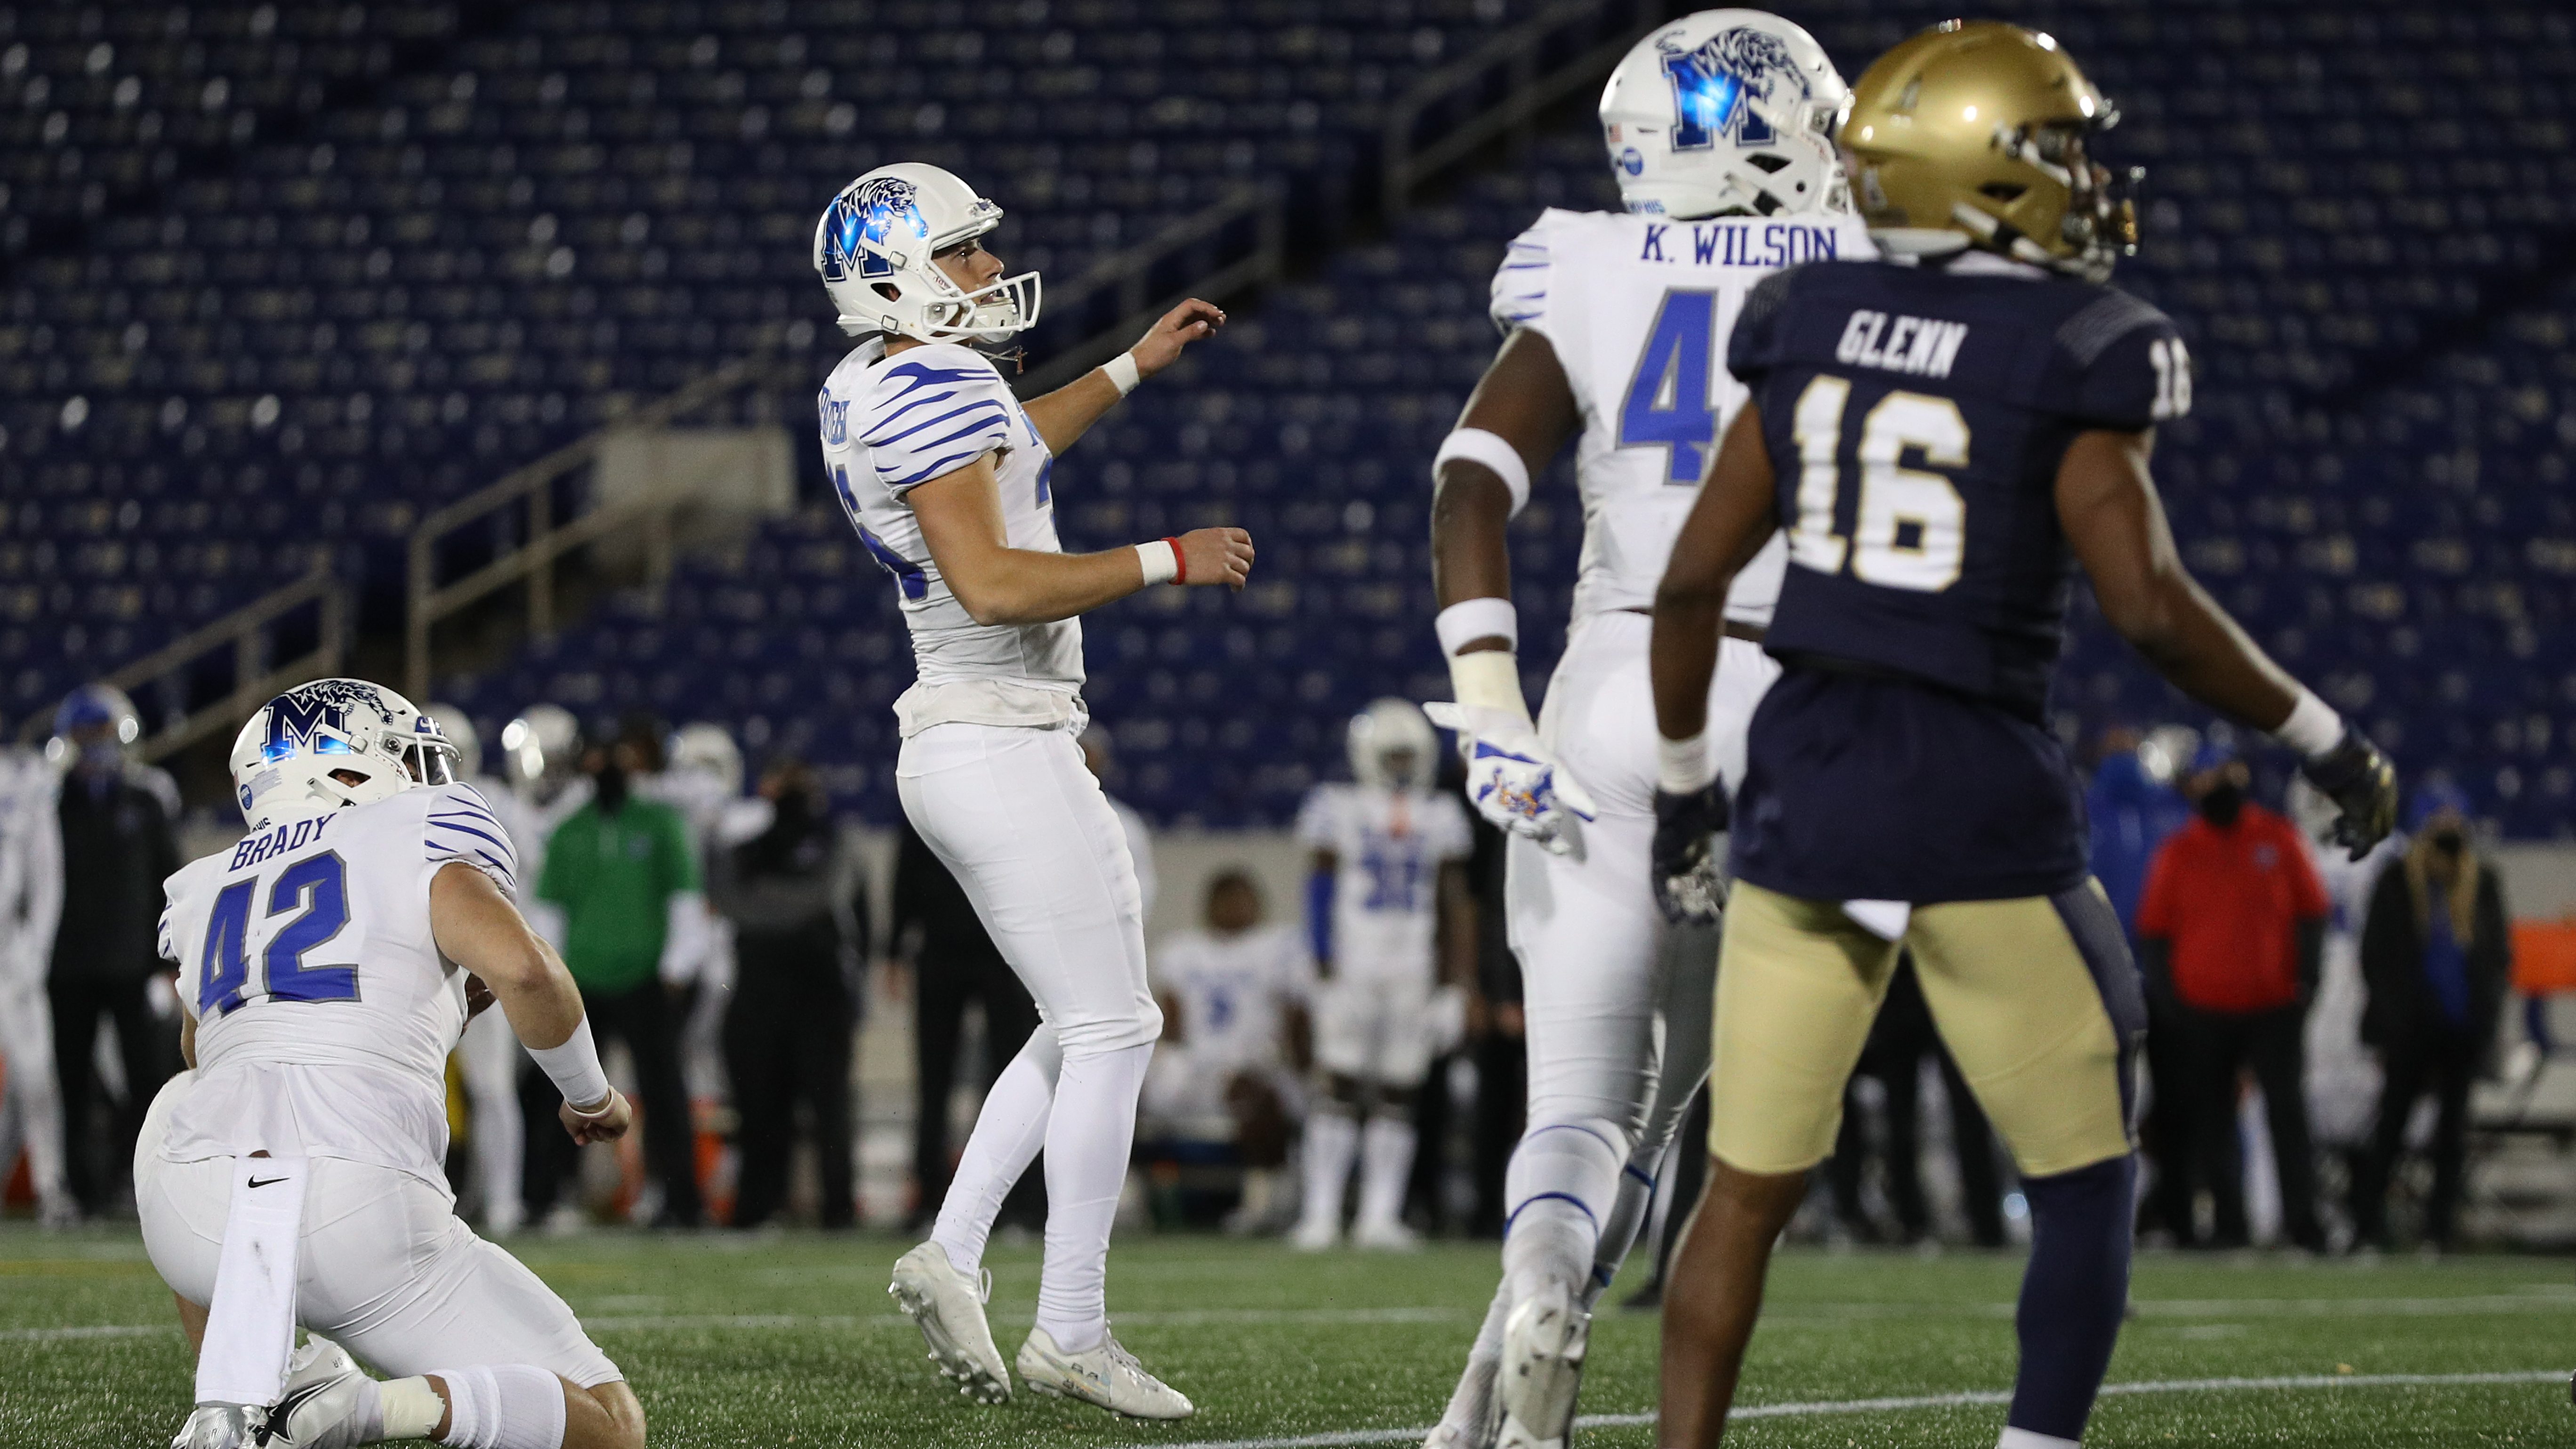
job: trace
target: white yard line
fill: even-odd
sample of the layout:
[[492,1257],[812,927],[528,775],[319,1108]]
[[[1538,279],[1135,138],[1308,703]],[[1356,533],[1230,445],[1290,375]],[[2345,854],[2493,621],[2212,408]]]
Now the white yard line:
[[[2566,1376],[2562,1369],[2446,1374],[2366,1374],[2187,1379],[2105,1384],[2103,1396],[2294,1389],[2555,1384]],[[1800,1402],[1742,1406],[1732,1412],[1730,1419],[1785,1418],[2008,1404],[2009,1391],[1966,1391],[1946,1394]],[[1169,1444],[1160,1449],[1317,1449],[1420,1441],[1428,1428],[1358,1430],[1310,1435]],[[1638,1427],[1654,1423],[1653,1414],[1583,1415],[1576,1423],[1581,1428]]]
[[[2576,1312],[2576,1291],[2552,1289],[2518,1293],[2438,1297],[2137,1300],[2133,1307],[2142,1318],[2242,1318],[2368,1315],[2397,1316],[2478,1316],[2543,1312]],[[1423,1306],[1362,1309],[1221,1309],[1142,1311],[1115,1315],[1116,1324],[1141,1327],[1277,1324],[1430,1324],[1472,1320],[1476,1309]],[[865,1314],[602,1314],[584,1316],[585,1327],[601,1332],[651,1332],[707,1328],[740,1330],[877,1329],[909,1324],[901,1314],[888,1312]],[[1771,1326],[1834,1324],[1859,1319],[1958,1316],[2010,1318],[2012,1303],[1848,1303],[1812,1303],[1764,1317]],[[0,1342],[56,1342],[148,1336],[176,1330],[175,1323],[0,1329]],[[1028,1321],[1026,1312],[1002,1312],[995,1320],[1014,1323]]]

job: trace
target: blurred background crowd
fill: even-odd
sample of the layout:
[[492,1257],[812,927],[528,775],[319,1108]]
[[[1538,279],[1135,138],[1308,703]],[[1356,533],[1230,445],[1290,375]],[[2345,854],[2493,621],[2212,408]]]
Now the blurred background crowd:
[[[484,1231],[921,1224],[940,1197],[981,1094],[1038,1020],[953,878],[909,828],[873,829],[835,813],[809,766],[782,752],[751,763],[722,727],[631,716],[589,722],[539,703],[484,736],[461,710],[433,706],[520,846],[523,908],[568,960],[615,1075],[643,1113],[638,1139],[575,1150],[554,1127],[549,1089],[495,1013],[474,1022],[453,1063],[451,1179]],[[2576,1211],[2564,1164],[2572,1092],[2547,989],[2518,967],[2508,878],[2458,790],[2437,779],[2415,788],[2405,831],[2357,863],[2318,842],[2329,812],[2299,786],[2269,802],[2226,735],[2170,725],[2100,737],[2089,792],[2096,872],[2131,933],[2152,1007],[2143,1134],[2151,1165],[2137,1224],[2146,1241],[2200,1249],[2275,1244],[2314,1252],[2564,1241]],[[1500,935],[1500,840],[1474,815],[1472,844],[1443,853],[1437,949],[1422,959],[1427,1063],[1363,1096],[1336,1082],[1314,1051],[1330,855],[1312,834],[1156,832],[1120,803],[1147,897],[1153,977],[1166,1014],[1124,1213],[1137,1225],[1290,1237],[1400,1250],[1424,1235],[1492,1235],[1523,1093],[1517,970]],[[142,1106],[177,1064],[177,1010],[155,937],[162,874],[239,831],[183,809],[167,775],[133,758],[139,719],[115,690],[91,686],[65,700],[46,749],[9,755],[0,843],[0,950],[10,983],[0,1008],[0,1172],[11,1204],[57,1224],[130,1212],[123,1180]],[[1919,989],[1901,972],[1849,1088],[1841,1137],[1794,1231],[1834,1242],[2001,1246],[2027,1234],[2010,1167],[1935,1036]],[[1004,1222],[1031,1231],[1043,1219],[1043,1182],[1031,1173]],[[1085,755],[1115,794],[1119,776],[1106,725],[1092,728]],[[1684,1150],[1665,1177],[1687,1202],[1698,1153]]]

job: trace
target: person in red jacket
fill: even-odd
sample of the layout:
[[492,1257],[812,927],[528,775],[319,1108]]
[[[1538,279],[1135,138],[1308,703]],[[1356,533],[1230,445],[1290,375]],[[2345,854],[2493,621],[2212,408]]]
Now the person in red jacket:
[[2138,914],[2139,958],[2151,993],[2162,998],[2180,1041],[2150,1041],[2150,1050],[2180,1052],[2183,1077],[2197,1088],[2187,1109],[2188,1156],[2215,1204],[2214,1246],[2242,1246],[2249,1240],[2235,1118],[2240,1073],[2250,1067],[2264,1094],[2277,1166],[2285,1235],[2313,1252],[2326,1246],[2316,1211],[2315,1175],[2303,1082],[2305,1017],[2316,986],[2330,904],[2293,822],[2247,798],[2250,770],[2233,752],[2215,745],[2204,748],[2183,786],[2197,816],[2168,839],[2153,858]]

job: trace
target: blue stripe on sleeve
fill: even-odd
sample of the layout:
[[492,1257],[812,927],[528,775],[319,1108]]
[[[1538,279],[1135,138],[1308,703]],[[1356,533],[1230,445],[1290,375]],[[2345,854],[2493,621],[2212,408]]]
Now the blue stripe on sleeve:
[[905,488],[939,476],[991,450],[990,448],[978,448],[950,455],[930,464],[916,472],[901,478],[883,480],[891,490]]
[[952,389],[902,401],[901,405],[884,412],[871,412],[866,415],[865,427],[862,431],[862,441],[866,429],[882,428],[904,414],[918,408],[932,405],[957,397],[958,393]]
[[[967,414],[981,412],[986,415],[970,423],[969,427],[981,427],[1006,422],[1007,410],[996,400],[989,398],[977,398],[959,407],[882,437],[862,436],[861,441],[871,448],[889,447],[914,434]],[[916,447],[936,446],[936,444],[915,444]]]
[[[431,822],[430,829],[452,831],[481,839],[506,852],[514,853],[512,846],[505,840],[475,828],[451,822]],[[453,845],[440,848],[472,848],[459,845]]]

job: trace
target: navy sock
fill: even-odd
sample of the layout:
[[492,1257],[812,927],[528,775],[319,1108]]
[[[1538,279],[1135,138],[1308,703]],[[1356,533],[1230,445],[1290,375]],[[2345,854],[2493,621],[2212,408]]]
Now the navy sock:
[[2032,1214],[2033,1240],[2017,1311],[2020,1365],[2008,1419],[2011,1427],[2068,1440],[2079,1440],[2108,1364],[2125,1311],[2131,1258],[2136,1159],[2132,1154],[2067,1173],[2025,1180],[2022,1186]]

